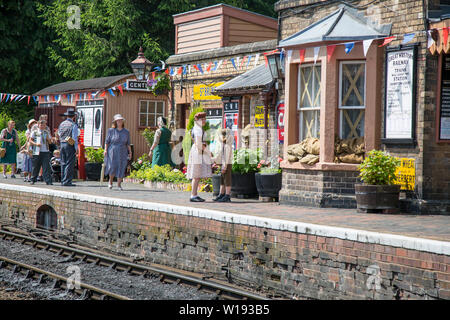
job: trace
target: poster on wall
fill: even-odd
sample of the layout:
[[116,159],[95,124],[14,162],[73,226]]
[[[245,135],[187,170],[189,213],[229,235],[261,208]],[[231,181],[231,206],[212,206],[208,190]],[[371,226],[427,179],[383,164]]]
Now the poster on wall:
[[439,140],[450,140],[450,56],[444,55],[443,59],[442,68],[441,96],[441,100],[439,116]]
[[[255,109],[255,128],[264,128],[264,106],[256,106]],[[270,115],[268,113],[267,118],[267,123],[269,124]]]
[[76,110],[78,114],[77,122],[80,133],[82,137],[82,142],[85,147],[93,147],[97,148],[102,146],[103,122],[102,124],[103,116],[103,101],[79,101],[77,104],[77,108]]
[[239,111],[239,107],[238,102],[226,102],[228,103],[224,103],[224,128],[228,128],[229,129],[233,132],[234,136],[233,150],[236,150],[238,145],[238,125]]
[[277,107],[277,121],[278,139],[280,144],[283,144],[284,142],[284,117],[285,107],[284,102],[280,102]]
[[216,108],[212,109],[206,109],[206,119],[209,124],[211,132],[210,150],[214,152],[216,147],[216,140],[217,130],[221,129],[223,125],[223,115],[222,108]]
[[415,118],[416,70],[416,66],[417,46],[407,46],[409,47],[396,48],[387,50],[386,57],[386,76],[385,111],[385,122],[384,126],[385,130],[383,143],[388,144],[413,144],[415,139]]

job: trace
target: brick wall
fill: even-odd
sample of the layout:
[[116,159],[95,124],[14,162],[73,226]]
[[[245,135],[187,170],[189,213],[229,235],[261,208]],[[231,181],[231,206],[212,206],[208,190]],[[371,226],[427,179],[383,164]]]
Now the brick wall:
[[[403,39],[401,35],[412,32],[417,33],[413,42],[419,43],[417,62],[417,72],[416,121],[416,136],[417,144],[413,147],[403,148],[382,145],[381,149],[386,148],[392,155],[404,158],[414,158],[416,163],[416,190],[405,195],[414,203],[411,207],[422,213],[442,213],[449,214],[450,182],[450,144],[439,144],[435,143],[436,129],[436,116],[437,78],[437,57],[432,56],[427,49],[426,24],[426,14],[423,1],[397,0],[386,0],[374,2],[370,0],[354,1],[352,4],[361,8],[367,18],[374,24],[385,24],[392,23],[391,35],[400,35],[398,39],[392,42],[388,47],[395,47],[400,45]],[[287,0],[278,2],[275,7],[281,18],[281,38],[284,39],[328,15],[338,9],[339,3],[331,4],[325,1],[311,0]],[[383,88],[382,96],[385,96],[384,87],[385,83],[384,76],[385,64],[383,60],[382,70]],[[439,1],[432,1],[424,2],[434,8],[438,7]],[[384,107],[385,103],[383,97],[380,109],[384,120]],[[384,132],[383,126],[380,131]],[[439,210],[435,209],[439,206]]]
[[301,205],[319,207],[356,208],[355,190],[354,185],[359,182],[358,173],[353,171],[331,171],[311,170],[283,169],[283,187],[279,195],[280,199],[280,203],[287,204]]
[[[103,200],[87,195],[60,194],[56,191],[44,190],[40,194],[11,189],[2,191],[0,197],[0,224],[30,228],[35,227],[36,210],[43,205],[52,206],[58,215],[57,233],[80,244],[126,256],[181,269],[197,272],[223,280],[227,279],[224,267],[228,268],[230,278],[234,283],[257,289],[279,297],[312,299],[450,299],[450,257],[448,253],[440,252],[441,242],[402,237],[359,231],[311,225],[221,213],[200,213],[201,209],[165,208],[161,205],[113,199]],[[378,284],[376,290],[369,289]]]

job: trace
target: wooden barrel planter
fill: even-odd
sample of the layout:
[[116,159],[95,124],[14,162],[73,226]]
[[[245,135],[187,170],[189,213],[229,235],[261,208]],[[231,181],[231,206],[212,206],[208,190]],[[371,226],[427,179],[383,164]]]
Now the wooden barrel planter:
[[271,198],[278,200],[279,194],[280,189],[281,191],[282,183],[282,173],[270,173],[266,174],[256,173],[255,176],[255,180],[258,193],[260,197]]
[[357,206],[358,210],[370,213],[395,213],[399,211],[399,201],[400,185],[375,185],[355,184],[355,191]]
[[239,174],[241,173],[232,173],[232,181],[231,196],[237,198],[258,198],[258,191],[256,187],[255,177],[255,173]]
[[98,181],[100,180],[102,165],[102,163],[85,162],[85,171],[87,180],[94,181]]

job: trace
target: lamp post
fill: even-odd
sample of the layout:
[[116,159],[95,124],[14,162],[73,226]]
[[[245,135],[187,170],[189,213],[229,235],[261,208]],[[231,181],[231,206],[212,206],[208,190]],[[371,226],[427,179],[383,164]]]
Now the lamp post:
[[284,63],[281,62],[281,56],[280,52],[276,52],[272,53],[267,55],[267,56],[269,67],[272,77],[272,79],[276,81],[278,84],[278,80],[282,80],[284,77]]
[[152,62],[145,58],[142,47],[140,47],[139,51],[138,56],[135,60],[130,63],[132,69],[135,75],[137,80],[142,81],[146,80],[152,68],[153,64]]

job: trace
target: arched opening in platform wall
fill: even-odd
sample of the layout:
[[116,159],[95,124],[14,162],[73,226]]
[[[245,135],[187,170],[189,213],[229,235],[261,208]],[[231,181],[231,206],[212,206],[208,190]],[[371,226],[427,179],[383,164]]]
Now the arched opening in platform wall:
[[56,230],[57,228],[57,214],[55,210],[50,206],[46,205],[42,205],[37,211],[36,216],[36,227],[48,230]]

